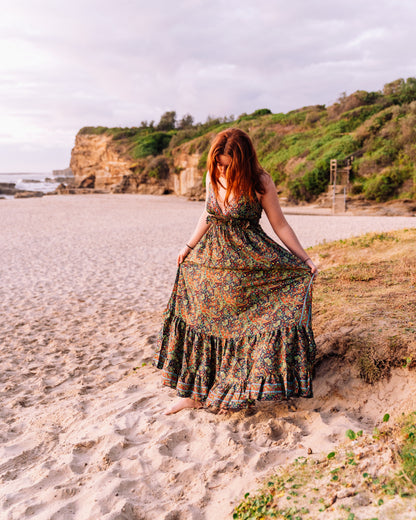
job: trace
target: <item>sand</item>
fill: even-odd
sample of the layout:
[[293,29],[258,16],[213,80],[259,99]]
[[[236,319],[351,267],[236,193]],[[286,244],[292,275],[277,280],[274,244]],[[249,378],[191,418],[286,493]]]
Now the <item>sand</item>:
[[[190,235],[204,204],[178,198],[137,195],[83,195],[0,201],[0,347],[1,351],[0,464],[0,518],[7,520],[38,519],[117,520],[121,519],[218,520],[232,517],[232,510],[246,491],[253,491],[280,464],[306,454],[309,448],[314,453],[328,452],[343,438],[347,428],[371,430],[387,410],[391,413],[414,406],[416,384],[407,371],[396,370],[391,379],[369,387],[348,370],[340,371],[328,362],[319,367],[315,381],[315,398],[258,405],[254,412],[242,412],[229,416],[218,416],[203,410],[187,410],[170,417],[162,413],[175,399],[175,391],[161,386],[159,372],[150,365],[162,312],[168,300],[176,270],[176,253]],[[289,215],[288,219],[305,247],[366,232],[416,227],[415,217],[369,217]]]

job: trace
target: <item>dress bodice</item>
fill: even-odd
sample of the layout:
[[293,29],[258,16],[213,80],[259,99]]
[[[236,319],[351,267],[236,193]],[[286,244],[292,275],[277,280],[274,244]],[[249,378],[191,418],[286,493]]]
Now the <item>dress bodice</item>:
[[246,196],[242,196],[237,199],[234,199],[224,210],[221,206],[216,198],[211,185],[209,183],[208,198],[206,205],[206,209],[209,215],[207,220],[209,221],[232,222],[237,223],[240,221],[249,221],[258,224],[262,211],[262,206],[258,200],[252,201]]

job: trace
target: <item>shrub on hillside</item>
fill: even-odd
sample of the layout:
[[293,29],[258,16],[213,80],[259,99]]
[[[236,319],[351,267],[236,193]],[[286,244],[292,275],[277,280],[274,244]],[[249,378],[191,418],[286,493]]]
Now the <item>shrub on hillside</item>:
[[100,126],[96,127],[84,127],[79,130],[78,134],[81,135],[89,135],[87,134],[96,135],[100,135],[107,132],[108,128],[109,127]]
[[197,127],[191,127],[193,128],[188,128],[180,130],[177,131],[175,135],[174,134],[169,144],[170,148],[174,148],[181,145],[181,144],[190,140],[191,140],[197,136],[199,131]]
[[150,161],[146,167],[144,173],[153,178],[160,179],[166,179],[169,175],[169,165],[166,158],[163,156],[157,156],[150,160]]
[[383,202],[396,195],[405,178],[407,178],[407,173],[397,167],[396,167],[382,173],[368,180],[365,185],[364,194],[366,198],[379,202]]
[[208,150],[205,150],[202,154],[198,162],[198,169],[201,170],[206,170],[207,168]]
[[272,113],[270,109],[264,108],[262,109],[258,109],[253,112],[252,115],[256,117],[259,116],[267,115]]
[[147,130],[143,128],[134,127],[128,128],[123,128],[115,127],[117,128],[112,128],[108,129],[107,133],[113,137],[113,140],[120,140],[124,139],[133,138],[138,135],[147,133]]
[[324,113],[324,112],[317,110],[312,110],[312,111],[308,113],[305,119],[305,124],[309,125],[313,125],[320,120]]
[[168,147],[172,136],[170,134],[163,132],[154,132],[154,133],[144,136],[139,137],[136,141],[135,145],[133,149],[132,154],[134,158],[138,158],[145,157],[151,155],[160,155],[164,149]]
[[411,77],[406,80],[401,78],[394,81],[386,84],[383,89],[383,93],[386,100],[392,104],[406,104],[410,103],[416,99],[416,78]]
[[302,177],[289,182],[289,189],[290,197],[295,200],[302,200],[308,202],[312,200],[321,193],[326,190],[329,180],[329,172],[323,169],[315,168],[315,169],[307,173]]
[[375,92],[357,91],[352,94],[348,96],[344,91],[339,98],[338,102],[328,107],[328,115],[330,119],[337,118],[342,114],[362,106],[375,104],[381,96],[381,93]]

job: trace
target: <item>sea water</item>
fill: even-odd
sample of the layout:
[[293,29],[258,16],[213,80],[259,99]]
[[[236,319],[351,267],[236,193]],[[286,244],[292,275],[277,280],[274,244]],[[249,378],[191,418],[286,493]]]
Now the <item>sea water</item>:
[[[15,184],[15,189],[26,191],[39,191],[46,193],[54,191],[60,183],[54,178],[52,173],[0,173],[0,183],[11,183]],[[0,194],[0,197],[10,198],[14,198],[14,196]]]

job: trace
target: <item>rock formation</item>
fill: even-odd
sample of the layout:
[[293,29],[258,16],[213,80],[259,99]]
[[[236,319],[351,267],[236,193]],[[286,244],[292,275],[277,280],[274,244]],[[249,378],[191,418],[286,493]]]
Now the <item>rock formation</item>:
[[27,191],[19,190],[14,194],[14,198],[18,199],[23,198],[42,197],[45,195],[43,192],[37,191]]
[[5,195],[14,195],[18,190],[15,188],[16,184],[14,183],[0,183],[0,194]]
[[[77,134],[75,144],[71,156],[70,167],[74,175],[76,184],[81,187],[86,187],[109,190],[114,185],[120,183],[123,177],[132,173],[133,160],[125,157],[126,150],[118,148],[116,143],[113,142],[112,137],[104,134],[101,135]],[[86,186],[81,184],[89,184]]]
[[202,178],[201,171],[197,168],[201,157],[201,153],[190,153],[185,149],[180,147],[172,152],[175,171],[175,173],[171,175],[172,189],[175,194],[195,198],[199,198],[199,195],[204,193],[204,189],[202,185]]
[[[128,146],[125,141],[113,140],[111,135],[78,134],[71,155],[70,167],[74,175],[74,185],[78,189],[67,191],[72,192],[86,193],[87,189],[101,192],[163,194],[168,193],[200,199],[204,194],[204,189],[202,183],[202,173],[198,168],[201,153],[191,153],[186,145],[173,149],[169,160],[164,156],[155,157],[151,156],[138,160],[131,157]],[[164,161],[167,166],[163,169],[160,165]],[[62,188],[59,193],[66,193]],[[154,165],[158,168],[155,172]]]

